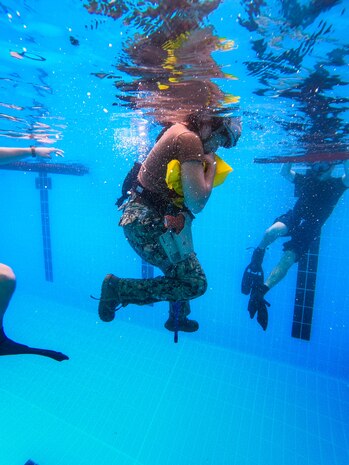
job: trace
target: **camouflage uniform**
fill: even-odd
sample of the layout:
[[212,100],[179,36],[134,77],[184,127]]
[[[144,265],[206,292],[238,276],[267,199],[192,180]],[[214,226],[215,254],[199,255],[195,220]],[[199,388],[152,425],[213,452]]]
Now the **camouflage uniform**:
[[120,278],[118,285],[118,290],[123,304],[132,303],[142,305],[162,301],[174,302],[179,301],[185,301],[181,307],[179,318],[187,316],[190,312],[188,300],[201,296],[207,290],[207,283],[205,274],[194,252],[186,259],[174,265],[169,260],[159,241],[159,237],[166,231],[163,215],[159,214],[156,209],[133,198],[124,207],[124,211],[119,224],[123,227],[126,238],[138,255],[147,262],[161,269],[165,276],[147,279],[134,279]]

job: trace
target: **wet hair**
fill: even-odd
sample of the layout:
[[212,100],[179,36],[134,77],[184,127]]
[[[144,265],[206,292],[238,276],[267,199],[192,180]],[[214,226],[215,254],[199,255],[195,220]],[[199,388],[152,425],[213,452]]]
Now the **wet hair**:
[[[210,119],[212,126],[212,131],[216,131],[218,129],[223,125],[224,121],[224,117],[218,116],[214,116],[210,115],[206,112],[201,111],[199,112],[193,113],[188,116],[185,121],[189,130],[194,132],[198,134],[201,128],[203,118]],[[174,123],[165,123],[163,127],[160,132],[156,138],[156,143],[163,135]]]
[[202,111],[194,113],[193,113],[189,115],[186,121],[188,125],[188,129],[189,129],[194,132],[198,133],[202,125],[202,123],[203,119],[210,120],[212,127],[212,131],[216,130],[223,125],[224,119],[224,117],[220,116],[210,115],[209,113]]
[[[185,121],[189,130],[194,132],[199,135],[203,122],[203,120],[208,121],[211,125],[212,133],[218,130],[222,130],[222,133],[227,137],[227,143],[223,147],[229,148],[235,146],[240,136],[241,130],[241,123],[239,118],[232,118],[227,116],[209,113],[206,111],[199,111],[189,115]],[[163,135],[172,125],[171,123],[165,125],[157,137],[156,143]]]

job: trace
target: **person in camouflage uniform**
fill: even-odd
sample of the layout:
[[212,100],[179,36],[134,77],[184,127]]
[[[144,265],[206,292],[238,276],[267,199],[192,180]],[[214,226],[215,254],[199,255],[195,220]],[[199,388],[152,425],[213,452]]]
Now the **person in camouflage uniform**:
[[[144,305],[162,301],[181,302],[178,315],[174,315],[174,306],[170,304],[169,317],[165,324],[167,330],[192,332],[197,330],[199,326],[197,322],[187,318],[190,312],[189,301],[204,294],[207,288],[206,277],[193,249],[174,261],[160,240],[169,229],[179,236],[184,229],[190,230],[193,213],[199,213],[204,207],[212,190],[215,173],[214,151],[220,146],[229,148],[235,145],[240,135],[240,123],[235,120],[216,116],[199,115],[190,119],[185,123],[175,124],[163,132],[145,160],[141,165],[129,199],[122,207],[123,213],[120,222],[127,240],[139,256],[147,262],[160,268],[164,276],[146,279],[119,278],[111,274],[107,274],[102,284],[101,296],[98,311],[102,321],[108,322],[114,320],[115,312],[121,307],[130,304]],[[181,168],[181,180],[183,195],[176,193],[166,183],[167,164],[173,160],[179,160]]]
[[[119,291],[123,296],[123,301],[142,305],[162,301],[176,302],[181,301],[179,320],[183,329],[181,330],[191,331],[198,329],[197,323],[186,318],[190,312],[188,300],[201,296],[207,290],[207,283],[205,274],[194,252],[190,256],[176,264],[171,263],[164,249],[159,241],[159,237],[167,231],[164,225],[164,217],[157,212],[145,205],[130,201],[126,206],[120,222],[124,229],[124,233],[130,245],[143,260],[161,269],[165,276],[151,279],[127,279],[119,280]],[[166,322],[165,326],[171,330],[173,317],[173,308],[169,307],[172,315],[171,321]]]

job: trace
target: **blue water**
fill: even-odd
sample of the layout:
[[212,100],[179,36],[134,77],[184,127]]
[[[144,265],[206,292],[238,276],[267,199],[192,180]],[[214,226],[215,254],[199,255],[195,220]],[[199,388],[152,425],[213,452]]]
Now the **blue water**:
[[[49,174],[53,186],[48,189],[53,282],[46,281],[42,231],[40,193],[36,186],[37,172],[1,170],[1,262],[10,265],[17,275],[17,289],[4,321],[9,337],[30,345],[55,349],[68,354],[71,360],[60,363],[33,356],[0,357],[0,465],[24,465],[29,458],[39,465],[318,465],[347,465],[349,461],[349,357],[348,194],[344,195],[322,230],[311,340],[291,338],[297,268],[292,269],[284,280],[267,295],[271,303],[268,329],[265,333],[247,314],[247,298],[240,293],[241,274],[264,230],[294,203],[293,187],[279,176],[280,164],[255,164],[254,158],[322,153],[345,153],[348,136],[347,2],[217,2],[217,8],[199,22],[200,6],[214,2],[198,2],[188,15],[216,37],[235,42],[227,51],[215,50],[209,53],[218,69],[238,78],[212,77],[208,63],[182,66],[183,75],[209,76],[224,93],[240,97],[228,106],[232,114],[243,119],[243,134],[236,148],[218,153],[235,168],[225,184],[215,190],[206,208],[194,221],[195,249],[210,282],[207,293],[192,303],[192,314],[201,324],[196,334],[180,334],[178,345],[163,327],[168,304],[121,309],[113,323],[100,323],[91,294],[98,295],[101,281],[107,272],[130,277],[141,277],[141,262],[126,242],[118,225],[119,215],[114,206],[124,176],[145,145],[150,146],[159,131],[151,106],[154,89],[146,78],[150,65],[140,62],[136,74],[130,73],[133,55],[126,55],[127,44],[134,45],[141,36],[163,28],[160,14],[137,23],[148,3],[115,2],[126,7],[118,18],[88,13],[85,1],[0,2],[0,133],[2,146],[27,146],[33,143],[55,145],[65,151],[65,158],[52,160],[58,164],[81,164],[89,170],[84,176]],[[263,265],[266,273],[272,270],[282,251],[281,240],[270,246]],[[141,80],[147,91],[138,93],[119,86]],[[342,175],[342,165],[337,165],[334,176]],[[162,103],[164,115],[173,108]],[[140,122],[146,126],[141,137]]]

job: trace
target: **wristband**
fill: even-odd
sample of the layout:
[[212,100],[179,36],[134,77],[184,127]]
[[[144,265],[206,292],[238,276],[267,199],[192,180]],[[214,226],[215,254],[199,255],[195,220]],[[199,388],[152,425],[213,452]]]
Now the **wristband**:
[[34,158],[36,157],[36,153],[35,148],[37,147],[33,146],[30,146],[32,158],[33,156]]

